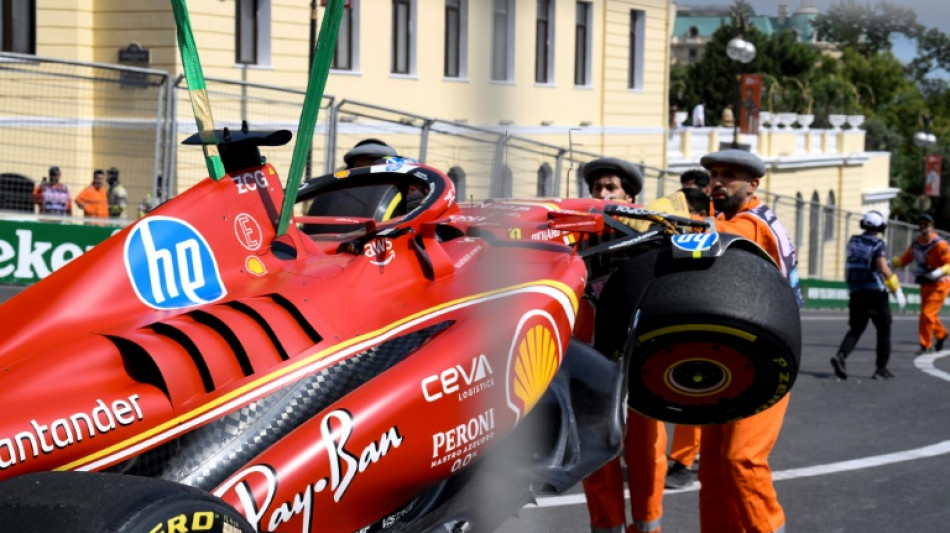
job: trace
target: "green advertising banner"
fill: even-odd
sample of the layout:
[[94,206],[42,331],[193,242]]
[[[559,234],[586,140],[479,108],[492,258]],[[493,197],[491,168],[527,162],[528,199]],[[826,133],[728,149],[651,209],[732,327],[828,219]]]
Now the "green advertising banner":
[[31,284],[43,278],[123,228],[118,225],[90,225],[69,221],[49,221],[39,222],[19,220],[0,220],[0,284]]
[[[848,309],[849,294],[846,283],[842,281],[831,281],[815,279],[801,279],[803,293],[805,300],[804,309]],[[915,285],[902,285],[902,290],[907,300],[907,304],[903,313],[918,313],[920,309],[920,296],[919,287]],[[893,312],[898,312],[898,307],[895,298],[891,294],[890,301]],[[946,306],[950,302],[950,298],[944,302]]]

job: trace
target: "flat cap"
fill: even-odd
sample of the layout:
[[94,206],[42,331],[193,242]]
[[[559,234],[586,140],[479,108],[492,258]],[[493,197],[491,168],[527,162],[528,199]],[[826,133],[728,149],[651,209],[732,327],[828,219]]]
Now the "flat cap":
[[918,224],[926,222],[932,224],[930,225],[934,224],[934,220],[932,216],[928,214],[924,213],[923,213],[919,215],[918,220]]
[[348,152],[343,157],[344,161],[347,167],[351,167],[355,158],[362,156],[373,156],[380,158],[397,155],[396,150],[381,140],[373,138],[368,138],[359,142]]
[[616,175],[620,180],[625,192],[631,197],[635,197],[642,189],[644,179],[640,168],[636,165],[622,159],[611,157],[603,157],[590,161],[583,166],[584,178],[589,187],[593,187],[593,182],[599,177],[604,174]]
[[708,154],[700,159],[700,163],[703,167],[708,169],[717,164],[722,164],[736,166],[746,169],[756,178],[762,177],[766,171],[764,162],[757,156],[745,150],[733,149],[727,149]]

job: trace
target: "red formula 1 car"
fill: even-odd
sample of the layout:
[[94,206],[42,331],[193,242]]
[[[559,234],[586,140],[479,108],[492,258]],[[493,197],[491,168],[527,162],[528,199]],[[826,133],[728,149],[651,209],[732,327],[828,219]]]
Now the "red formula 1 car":
[[[619,452],[626,403],[659,419],[706,424],[739,418],[781,399],[796,376],[800,341],[796,301],[786,281],[765,254],[749,241],[709,231],[704,223],[592,199],[512,201],[459,205],[450,180],[437,169],[402,159],[304,181],[297,194],[310,213],[278,237],[284,190],[273,166],[259,163],[258,146],[287,141],[289,132],[243,132],[220,144],[229,175],[218,182],[207,178],[0,307],[0,406],[0,530],[96,532],[307,532],[491,530],[540,491],[565,491]],[[622,327],[613,327],[590,342],[595,310]],[[634,232],[617,218],[653,220],[653,227]]]

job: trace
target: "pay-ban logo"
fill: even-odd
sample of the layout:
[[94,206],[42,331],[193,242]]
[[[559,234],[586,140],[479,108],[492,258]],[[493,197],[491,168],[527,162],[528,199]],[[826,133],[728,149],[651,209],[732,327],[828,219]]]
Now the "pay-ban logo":
[[719,237],[718,233],[690,233],[692,234],[674,235],[671,239],[672,245],[679,249],[690,252],[699,252],[709,250],[717,242]]
[[126,239],[124,253],[126,270],[136,295],[144,304],[157,309],[180,309],[212,302],[222,298],[226,293],[215,258],[207,241],[193,226],[181,220],[160,216],[153,216],[144,219],[134,227]]

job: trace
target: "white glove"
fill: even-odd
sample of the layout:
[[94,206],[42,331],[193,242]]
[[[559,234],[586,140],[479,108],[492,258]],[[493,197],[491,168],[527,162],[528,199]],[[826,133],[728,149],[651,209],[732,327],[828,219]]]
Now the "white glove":
[[945,271],[944,271],[943,267],[938,267],[927,274],[928,278],[934,281],[938,280],[945,275]]
[[899,286],[894,294],[897,301],[900,311],[903,311],[905,309],[907,302],[906,298],[901,288]]

